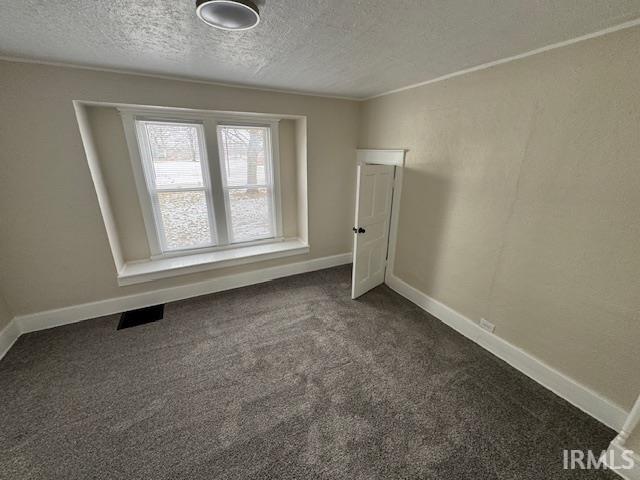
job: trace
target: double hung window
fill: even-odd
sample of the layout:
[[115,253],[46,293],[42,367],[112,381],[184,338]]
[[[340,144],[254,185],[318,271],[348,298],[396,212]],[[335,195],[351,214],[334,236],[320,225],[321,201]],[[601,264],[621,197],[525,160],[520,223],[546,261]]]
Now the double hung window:
[[135,132],[135,139],[129,138],[137,184],[152,256],[198,252],[279,240],[282,235],[279,208],[278,154],[277,145],[278,125],[277,120],[258,122],[254,119],[233,118],[225,119],[210,117],[182,119],[162,116],[137,115],[133,112],[122,112],[126,130]]

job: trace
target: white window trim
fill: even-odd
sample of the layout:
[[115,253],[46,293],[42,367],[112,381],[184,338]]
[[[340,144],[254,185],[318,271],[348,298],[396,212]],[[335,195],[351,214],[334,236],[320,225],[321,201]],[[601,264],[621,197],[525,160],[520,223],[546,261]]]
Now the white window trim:
[[[150,251],[150,260],[155,261],[160,259],[202,254],[243,248],[259,245],[284,242],[283,234],[279,158],[279,118],[244,114],[217,113],[204,111],[193,113],[180,112],[171,109],[118,107],[122,119],[139,202],[141,208]],[[274,238],[265,239],[249,242],[230,244],[226,235],[228,231],[227,224],[228,207],[224,198],[213,199],[210,211],[215,220],[215,228],[220,245],[206,247],[167,251],[163,247],[157,232],[153,202],[147,184],[143,161],[140,155],[136,124],[136,120],[143,120],[203,124],[203,153],[207,160],[208,168],[205,182],[211,182],[211,175],[220,175],[221,164],[217,130],[218,125],[226,126],[231,125],[268,127],[270,131],[270,141],[272,198],[271,202],[276,214],[272,215]],[[222,201],[225,205],[225,214],[214,214],[214,206]],[[225,195],[212,188],[212,195]]]
[[128,262],[118,271],[118,284],[122,286],[131,285],[181,275],[234,266],[291,256],[307,254],[310,250],[309,245],[300,239],[286,239],[278,242],[264,242],[260,244],[230,248],[222,250],[186,255],[169,256],[152,260],[147,260]]
[[142,212],[145,229],[150,251],[151,258],[161,253],[162,249],[157,235],[154,218],[153,206],[153,201],[146,186],[146,179],[143,165],[138,146],[135,123],[135,114],[131,111],[119,109],[121,113],[124,129],[125,136],[129,152],[130,160],[140,206]]

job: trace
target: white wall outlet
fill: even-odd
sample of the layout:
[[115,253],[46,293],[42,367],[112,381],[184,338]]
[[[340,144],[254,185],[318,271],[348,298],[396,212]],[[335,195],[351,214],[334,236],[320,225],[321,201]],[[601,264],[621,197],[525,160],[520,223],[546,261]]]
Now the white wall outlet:
[[483,318],[481,318],[480,323],[481,328],[491,333],[495,332],[495,325]]

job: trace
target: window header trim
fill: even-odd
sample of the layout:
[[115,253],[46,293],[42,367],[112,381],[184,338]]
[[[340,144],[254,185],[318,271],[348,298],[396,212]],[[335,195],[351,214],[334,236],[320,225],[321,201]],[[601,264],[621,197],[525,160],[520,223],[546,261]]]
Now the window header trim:
[[141,121],[182,122],[202,123],[206,120],[215,120],[219,125],[258,126],[271,126],[279,123],[283,119],[291,118],[286,116],[276,116],[258,113],[233,112],[223,111],[201,110],[194,110],[165,107],[149,107],[145,108],[135,107],[126,107],[120,106],[116,109],[122,114],[130,115]]

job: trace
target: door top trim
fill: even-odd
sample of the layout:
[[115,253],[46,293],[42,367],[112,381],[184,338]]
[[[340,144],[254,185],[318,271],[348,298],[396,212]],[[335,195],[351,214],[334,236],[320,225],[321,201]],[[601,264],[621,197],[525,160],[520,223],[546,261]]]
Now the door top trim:
[[408,150],[400,149],[357,149],[357,160],[359,164],[368,164],[389,165],[403,167],[404,165],[405,155]]

